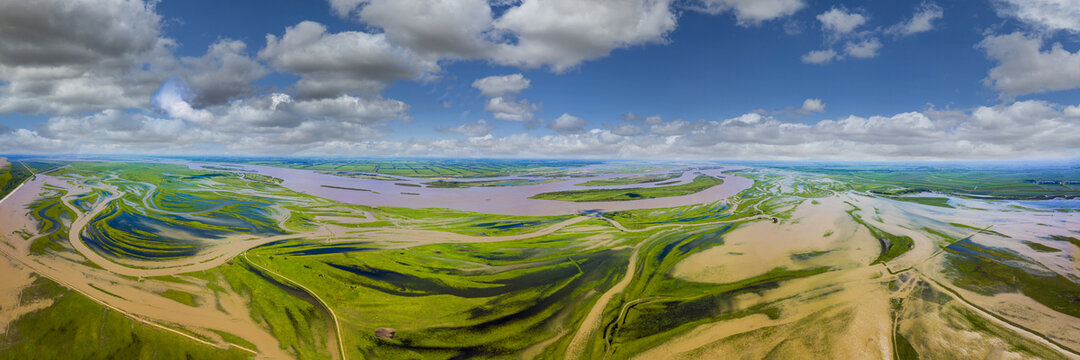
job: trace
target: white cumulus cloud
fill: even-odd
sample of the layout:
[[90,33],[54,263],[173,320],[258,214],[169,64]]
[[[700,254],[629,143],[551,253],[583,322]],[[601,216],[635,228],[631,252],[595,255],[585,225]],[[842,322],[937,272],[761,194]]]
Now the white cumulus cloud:
[[744,26],[751,25],[756,25],[766,21],[788,16],[804,8],[806,4],[801,0],[700,0],[696,3],[691,3],[693,9],[711,14],[717,14],[729,11],[733,12],[739,24]]
[[812,64],[825,64],[829,63],[838,58],[838,54],[834,50],[830,49],[824,50],[814,50],[809,52],[801,57],[801,61],[805,63]]
[[251,84],[267,74],[268,70],[258,62],[245,54],[246,44],[241,41],[225,39],[220,39],[211,45],[205,55],[201,57],[186,57],[179,59],[184,67],[183,76],[187,83],[193,90],[195,94],[194,103],[201,105],[212,105],[221,104],[233,98],[252,94],[254,90]]
[[676,17],[671,8],[670,0],[583,1],[575,0],[523,0],[519,5],[507,9],[493,24],[494,29],[513,39],[513,42],[498,44],[491,56],[494,61],[501,64],[528,67],[549,66],[554,72],[562,72],[585,61],[607,56],[612,50],[633,46],[666,41],[664,37],[676,27]]
[[923,3],[913,16],[909,19],[903,22],[897,24],[887,29],[887,32],[902,36],[907,36],[932,30],[934,27],[934,22],[944,16],[944,10],[939,6],[932,3]]
[[493,97],[498,97],[510,94],[515,94],[520,92],[530,86],[530,80],[524,77],[521,73],[501,76],[491,76],[475,80],[472,84],[473,87],[479,89],[484,96]]
[[857,58],[872,58],[878,56],[878,50],[882,47],[882,43],[876,38],[871,38],[857,42],[846,42],[844,50],[847,55]]
[[821,22],[822,26],[826,31],[838,34],[842,34],[851,32],[868,21],[867,17],[858,13],[850,13],[843,9],[839,8],[833,8],[815,17]]
[[164,110],[169,116],[180,119],[198,123],[207,123],[213,120],[213,115],[208,111],[193,108],[189,102],[192,97],[191,91],[182,83],[178,80],[174,79],[170,79],[164,83],[154,95],[151,100],[153,104]]
[[560,134],[570,134],[583,132],[586,125],[586,120],[580,117],[575,116],[565,113],[553,120],[548,124],[548,128],[554,130]]
[[1018,32],[1004,35],[994,35],[986,37],[978,46],[984,50],[989,58],[998,64],[989,71],[985,83],[1007,96],[1074,89],[1080,87],[1080,51],[1072,52],[1059,43],[1052,44],[1049,49],[1043,50],[1043,39],[1036,37],[1031,37]]
[[642,127],[637,125],[626,123],[622,123],[611,126],[610,131],[613,134],[621,136],[633,136],[641,134],[643,131]]
[[[486,0],[371,0],[366,2],[357,13],[360,20],[367,24],[382,28],[392,42],[405,46],[422,55],[436,57],[479,58],[490,52],[494,45],[485,34],[491,30],[493,18],[491,8]],[[341,8],[348,7],[348,1],[344,2],[338,0],[331,3],[339,3]]]
[[[613,50],[640,45],[666,42],[665,36],[676,27],[676,15],[669,0],[582,1],[574,0],[528,0],[492,3],[484,0],[330,0],[331,8],[341,17],[355,17],[364,23],[381,29],[388,39],[427,59],[436,61],[442,58],[485,59],[499,64],[529,68],[546,67],[556,72],[563,72],[584,62],[606,56]],[[501,7],[497,17],[492,5]]]
[[471,137],[482,137],[488,135],[491,131],[495,129],[494,125],[487,123],[485,120],[481,119],[474,122],[465,123],[455,127],[443,128],[437,129],[437,131],[445,133],[456,133]]
[[801,114],[807,114],[825,112],[825,105],[820,99],[812,98],[807,98],[802,104],[801,108],[796,111]]
[[489,112],[497,119],[518,122],[529,122],[534,120],[534,112],[539,110],[539,106],[531,103],[524,99],[517,101],[503,97],[495,97],[489,99],[484,106],[485,111]]
[[148,3],[138,0],[0,0],[0,109],[0,113],[70,114],[103,109],[145,106],[150,95],[166,76],[161,70],[173,61],[168,50],[175,44],[160,34],[160,17],[154,10],[153,2]]
[[1065,30],[1075,33],[1080,32],[1080,2],[1068,0],[995,0],[998,12],[1004,15],[1014,17],[1040,30]]
[[295,84],[298,94],[303,97],[333,97],[344,93],[351,94],[363,93],[368,94],[378,93],[389,83],[396,80],[415,79],[441,70],[436,62],[416,56],[406,48],[397,46],[388,41],[385,35],[353,31],[329,33],[324,25],[309,21],[305,21],[286,29],[284,36],[268,35],[266,46],[258,54],[259,58],[267,61],[279,70],[300,75],[301,79]]

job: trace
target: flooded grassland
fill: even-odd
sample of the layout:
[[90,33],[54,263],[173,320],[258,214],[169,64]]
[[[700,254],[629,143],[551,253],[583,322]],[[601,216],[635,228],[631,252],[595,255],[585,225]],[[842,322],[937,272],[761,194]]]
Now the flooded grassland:
[[[1077,358],[1080,347],[1080,208],[1075,200],[988,200],[938,193],[882,194],[849,179],[782,169],[704,166],[641,167],[639,173],[607,172],[590,163],[588,176],[550,168],[534,174],[444,179],[404,176],[400,167],[388,174],[335,174],[324,168],[303,169],[169,160],[152,162],[73,162],[47,173],[33,174],[0,205],[0,358],[47,358],[56,353],[79,358],[141,357],[355,359],[380,358],[573,358],[577,359],[764,358]],[[470,174],[483,175],[480,165],[470,164]],[[553,192],[559,200],[536,199]]]

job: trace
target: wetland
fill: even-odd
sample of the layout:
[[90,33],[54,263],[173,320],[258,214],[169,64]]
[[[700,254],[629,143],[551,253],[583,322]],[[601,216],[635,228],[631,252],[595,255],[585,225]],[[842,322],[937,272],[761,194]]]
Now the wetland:
[[957,179],[957,172],[914,174],[912,169],[891,178],[874,171],[690,163],[563,161],[330,160],[165,158],[88,162],[77,158],[22,158],[3,162],[8,193],[0,203],[0,326],[0,359],[68,355],[78,358],[283,358],[316,359],[431,358],[703,359],[739,354],[748,358],[1078,358],[1080,343],[1080,209],[1058,185],[1008,187],[987,179],[993,195],[926,186],[925,178]]

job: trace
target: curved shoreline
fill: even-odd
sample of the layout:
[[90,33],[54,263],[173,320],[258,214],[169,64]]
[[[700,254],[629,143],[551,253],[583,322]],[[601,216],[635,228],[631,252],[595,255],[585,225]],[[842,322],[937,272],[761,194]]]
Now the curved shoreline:
[[[723,174],[729,167],[702,170],[694,168],[684,170],[679,179],[681,183],[689,182],[697,172],[722,179],[723,183],[693,194],[658,198],[622,201],[580,202],[534,199],[529,198],[540,193],[571,190],[636,188],[644,185],[636,184],[596,187],[579,187],[578,183],[600,179],[623,176],[627,174],[608,174],[592,178],[576,178],[535,185],[461,188],[402,187],[391,181],[351,178],[320,173],[315,171],[255,165],[240,165],[243,169],[283,179],[280,185],[294,191],[342,202],[375,207],[388,206],[420,209],[431,208],[441,208],[499,215],[542,216],[564,215],[595,211],[615,211],[637,209],[665,208],[714,202],[730,197],[752,186],[753,180],[729,174]],[[173,163],[201,169],[204,163],[185,162]],[[372,190],[371,192],[327,187],[322,185]],[[413,183],[432,181],[429,179],[408,179]],[[421,194],[417,195],[402,195],[407,191]],[[489,180],[502,178],[486,178],[469,181]]]

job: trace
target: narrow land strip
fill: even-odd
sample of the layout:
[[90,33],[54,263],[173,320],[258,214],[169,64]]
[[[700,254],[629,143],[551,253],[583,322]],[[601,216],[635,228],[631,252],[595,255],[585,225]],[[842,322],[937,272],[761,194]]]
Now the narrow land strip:
[[285,280],[297,286],[318,300],[321,304],[330,314],[334,322],[336,330],[336,335],[340,352],[340,360],[347,360],[344,346],[342,338],[342,330],[338,318],[336,314],[326,301],[325,301],[316,293],[305,286],[291,279],[258,264],[252,261],[248,257],[247,252],[243,252],[242,256],[247,262],[260,269]]

